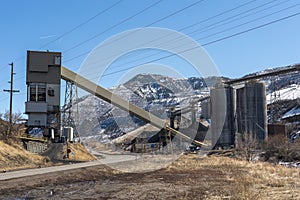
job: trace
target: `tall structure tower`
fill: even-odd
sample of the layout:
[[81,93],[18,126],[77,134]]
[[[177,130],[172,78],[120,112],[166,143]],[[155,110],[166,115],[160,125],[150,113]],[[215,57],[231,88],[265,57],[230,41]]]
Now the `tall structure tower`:
[[235,105],[235,96],[236,94],[234,89],[230,86],[219,86],[211,90],[210,97],[211,95],[210,104],[211,127],[212,137],[212,144],[216,147],[220,146],[223,147],[229,147],[235,144],[236,127],[235,110],[236,106]]
[[27,64],[26,73],[27,95],[27,101],[25,104],[25,113],[28,114],[28,120],[27,125],[29,130],[36,127],[44,129],[44,135],[50,137],[54,133],[56,137],[59,137],[60,131],[60,92],[61,70],[61,52],[51,52],[31,51],[27,51]]
[[251,82],[245,83],[245,87],[237,89],[237,123],[237,132],[241,134],[253,134],[259,142],[267,139],[268,134],[267,133],[267,120],[266,97],[266,89],[264,83],[255,81]]

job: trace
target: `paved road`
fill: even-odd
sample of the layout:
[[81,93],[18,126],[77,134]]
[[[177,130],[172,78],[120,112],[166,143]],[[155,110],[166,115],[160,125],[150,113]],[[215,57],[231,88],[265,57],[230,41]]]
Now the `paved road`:
[[102,159],[100,160],[88,162],[74,164],[58,166],[54,166],[50,167],[33,169],[28,169],[15,171],[3,173],[0,173],[0,182],[1,180],[5,180],[23,177],[30,176],[55,172],[68,170],[81,168],[95,166],[105,164],[109,164],[127,161],[134,160],[136,159],[136,157],[131,155],[108,155],[101,153],[97,153],[97,155],[101,155]]

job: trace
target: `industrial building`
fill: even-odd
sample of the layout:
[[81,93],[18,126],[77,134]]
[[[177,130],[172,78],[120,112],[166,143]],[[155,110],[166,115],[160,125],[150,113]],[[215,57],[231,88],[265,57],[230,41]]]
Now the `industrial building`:
[[[251,134],[259,141],[263,141],[267,139],[267,118],[266,95],[266,89],[264,84],[260,82],[255,81],[253,82],[248,82],[237,88],[230,86],[221,86],[211,89],[210,98],[210,105],[204,104],[203,114],[204,118],[210,115],[211,123],[212,144],[216,147],[229,147],[235,145],[236,139],[236,135]],[[210,114],[206,109],[210,106]]]
[[27,100],[25,103],[25,113],[28,114],[28,119],[27,126],[29,130],[35,128],[39,128],[43,129],[45,135],[49,136],[51,134],[59,134],[60,125],[60,102],[61,62],[61,52],[48,52],[32,51],[28,51],[27,54],[26,80],[27,88]]
[[[27,73],[26,77],[27,91],[27,100],[25,104],[25,111],[28,116],[28,120],[27,125],[29,130],[37,127],[44,130],[44,135],[53,138],[61,138],[61,132],[66,132],[65,137],[70,137],[73,133],[72,127],[61,127],[60,95],[61,79],[78,86],[104,100],[126,110],[156,127],[168,130],[174,135],[176,134],[193,143],[201,144],[200,142],[180,132],[175,130],[171,122],[170,126],[163,120],[134,105],[120,98],[110,98],[113,94],[109,91],[97,85],[83,77],[61,66],[61,52],[54,52],[27,51]],[[210,132],[213,146],[230,147],[235,145],[236,133],[247,134],[251,133],[260,141],[267,139],[267,117],[265,88],[264,84],[259,82],[247,82],[241,87],[235,88],[230,84],[221,84],[211,89],[209,101],[207,98],[203,99],[202,118],[211,118],[211,127]],[[194,112],[191,116],[195,116]],[[68,128],[67,132],[64,128]]]

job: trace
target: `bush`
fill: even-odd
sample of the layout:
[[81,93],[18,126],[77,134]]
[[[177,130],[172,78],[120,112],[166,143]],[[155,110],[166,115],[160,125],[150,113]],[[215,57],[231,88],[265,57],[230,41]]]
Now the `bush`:
[[296,139],[293,143],[289,142],[289,138],[282,136],[277,135],[279,136],[275,136],[269,137],[268,142],[264,143],[263,150],[265,151],[264,156],[265,160],[268,161],[282,161],[287,162],[300,161],[300,139]]

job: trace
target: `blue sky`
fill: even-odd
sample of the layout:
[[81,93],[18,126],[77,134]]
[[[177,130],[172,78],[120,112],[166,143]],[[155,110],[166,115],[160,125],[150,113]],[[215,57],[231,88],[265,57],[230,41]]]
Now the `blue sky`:
[[[179,31],[195,40],[201,45],[299,12],[300,0],[259,0],[255,1],[245,0],[205,0],[201,2],[196,0],[163,0],[159,2],[155,0],[126,0],[120,1],[116,0],[60,1],[56,0],[46,1],[31,0],[25,1],[15,0],[7,1],[1,0],[0,13],[1,35],[0,40],[1,55],[0,60],[0,114],[9,108],[9,94],[2,91],[10,88],[8,83],[10,72],[8,63],[15,62],[15,88],[21,91],[14,95],[14,112],[24,112],[24,103],[26,99],[25,69],[26,65],[26,50],[40,50],[61,51],[63,55],[63,65],[74,71],[78,70],[86,58],[87,53],[101,43],[118,34],[128,30],[148,26],[165,28]],[[299,48],[300,44],[299,32],[300,15],[293,17],[232,38],[204,46],[204,48],[216,65],[221,75],[234,78],[253,72],[272,67],[283,66],[300,62]],[[110,67],[108,72],[113,72],[117,70],[144,63],[151,59],[146,57],[158,51],[150,50],[129,54],[118,60],[119,68]],[[197,75],[187,66],[185,62],[176,58],[157,61],[156,64],[167,65],[175,69],[183,76],[193,76]],[[125,71],[104,77],[99,83],[105,87],[110,87],[118,83],[119,78],[127,73]],[[202,21],[244,4],[244,6],[200,23]],[[168,52],[158,52],[153,59],[168,55]],[[157,4],[134,17],[130,17],[157,2]],[[152,23],[167,16],[177,11],[178,13],[156,23]],[[116,5],[103,14],[98,14],[103,10],[112,6]],[[182,11],[178,11],[194,3],[196,4]],[[198,23],[199,24],[189,28],[183,28],[196,23]],[[139,61],[129,63],[139,57]],[[125,18],[129,19],[122,23]]]

